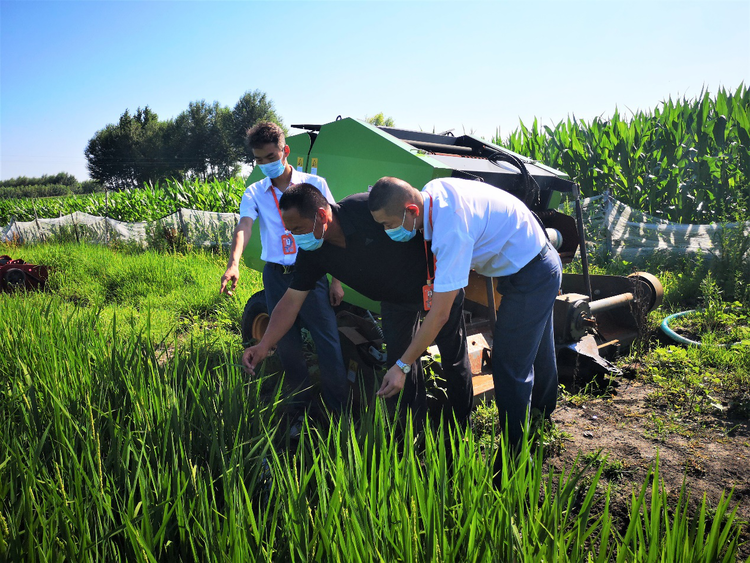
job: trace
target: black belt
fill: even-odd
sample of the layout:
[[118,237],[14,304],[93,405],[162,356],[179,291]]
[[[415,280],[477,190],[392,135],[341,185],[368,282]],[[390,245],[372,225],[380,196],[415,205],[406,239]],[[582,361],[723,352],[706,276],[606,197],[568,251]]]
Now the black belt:
[[545,257],[549,250],[550,244],[546,241],[543,247],[539,253],[527,263],[527,266],[532,263],[536,261],[541,260]]
[[276,263],[267,262],[266,264],[273,269],[282,273],[283,274],[290,274],[294,272],[295,266],[294,264],[290,265],[284,265]]

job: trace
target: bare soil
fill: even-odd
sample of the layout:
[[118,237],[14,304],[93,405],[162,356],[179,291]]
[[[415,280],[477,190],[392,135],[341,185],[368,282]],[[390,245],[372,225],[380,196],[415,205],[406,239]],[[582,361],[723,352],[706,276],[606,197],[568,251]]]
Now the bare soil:
[[697,415],[687,418],[677,418],[668,407],[650,399],[658,390],[652,385],[622,377],[615,380],[614,387],[604,396],[581,401],[563,400],[551,416],[561,437],[561,447],[551,453],[548,462],[558,469],[571,466],[577,456],[599,451],[607,457],[605,463],[612,469],[605,473],[604,484],[610,483],[613,514],[620,525],[627,525],[627,513],[632,491],[641,487],[651,466],[658,460],[659,475],[671,497],[676,501],[684,480],[690,492],[691,506],[697,508],[705,494],[709,507],[715,507],[723,494],[732,491],[731,506],[737,506],[737,515],[744,523],[740,556],[744,560],[750,557],[750,477],[750,425],[747,419],[735,420],[723,416]]

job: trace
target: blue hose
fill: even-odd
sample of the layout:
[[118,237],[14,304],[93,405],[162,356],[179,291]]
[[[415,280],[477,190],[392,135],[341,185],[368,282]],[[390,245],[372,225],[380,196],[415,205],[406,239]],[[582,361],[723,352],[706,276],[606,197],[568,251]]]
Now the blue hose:
[[677,318],[691,314],[696,312],[696,310],[688,310],[669,315],[661,322],[660,329],[670,338],[679,344],[701,346],[701,342],[694,341],[684,337],[676,333],[669,327],[669,323],[673,320]]
[[[675,313],[666,317],[661,323],[660,328],[669,338],[678,343],[686,345],[702,346],[702,343],[697,341],[691,340],[676,333],[669,327],[669,323],[673,320],[677,318],[691,314],[696,312],[696,310],[688,310],[676,313]],[[718,347],[730,348],[736,345],[740,344],[740,341],[732,344],[719,344]]]

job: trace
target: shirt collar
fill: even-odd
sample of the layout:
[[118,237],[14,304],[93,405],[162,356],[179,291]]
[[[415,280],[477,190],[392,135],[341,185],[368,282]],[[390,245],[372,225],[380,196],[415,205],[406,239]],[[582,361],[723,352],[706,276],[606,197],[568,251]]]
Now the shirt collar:
[[435,204],[433,195],[432,202],[428,193],[424,190],[420,192],[423,202],[423,226],[422,230],[424,239],[430,241],[433,237],[433,230],[431,227],[429,218],[431,209],[430,208],[431,203],[432,203],[433,225],[434,227],[434,210]]
[[[292,167],[292,174],[290,182],[290,185],[293,184],[299,183],[300,178],[299,177],[300,172],[295,169],[297,168]],[[274,187],[272,183],[270,178],[264,176],[262,181],[264,182],[263,187],[268,192],[272,187]],[[296,177],[297,181],[294,181]]]
[[350,221],[346,213],[342,213],[340,205],[335,203],[331,204],[332,213],[336,218],[341,228],[344,235],[347,239],[356,231],[355,226],[352,221]]

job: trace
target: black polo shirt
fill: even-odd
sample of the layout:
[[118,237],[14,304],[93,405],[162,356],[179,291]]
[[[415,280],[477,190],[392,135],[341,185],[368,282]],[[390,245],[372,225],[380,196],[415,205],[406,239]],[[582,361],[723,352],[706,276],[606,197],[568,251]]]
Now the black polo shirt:
[[299,250],[296,261],[293,280],[290,286],[294,290],[307,291],[313,290],[317,281],[325,274],[330,274],[356,291],[373,300],[397,303],[422,303],[422,288],[427,278],[425,249],[422,234],[418,233],[410,242],[394,242],[386,234],[383,227],[374,220],[368,208],[368,193],[350,195],[332,206],[333,215],[339,220],[347,244],[344,248],[325,242],[319,249],[312,251]]

